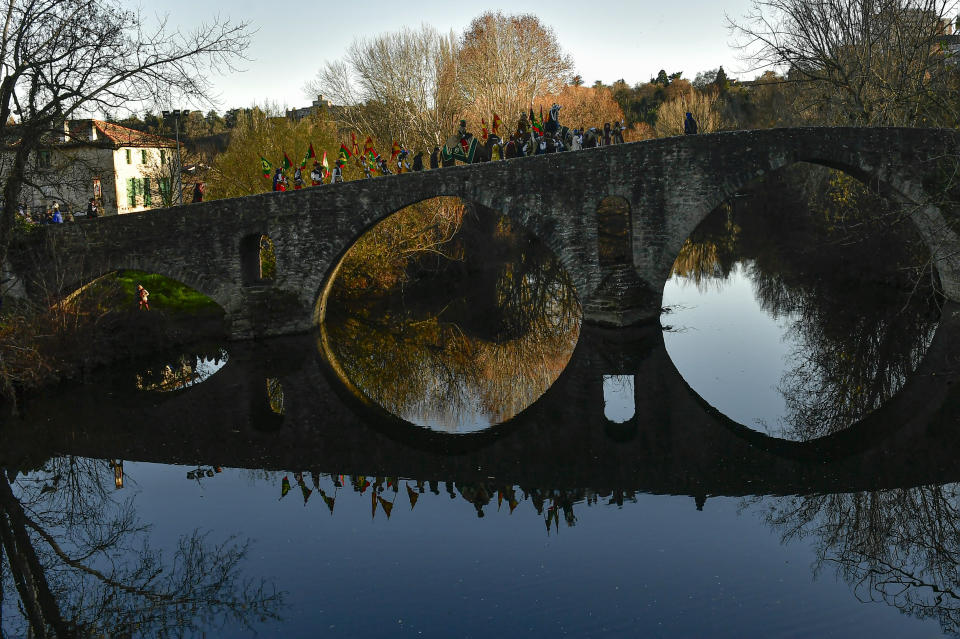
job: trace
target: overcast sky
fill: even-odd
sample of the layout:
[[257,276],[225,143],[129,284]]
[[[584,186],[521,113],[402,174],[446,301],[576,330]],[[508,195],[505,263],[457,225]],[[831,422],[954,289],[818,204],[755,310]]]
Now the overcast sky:
[[740,18],[749,7],[749,0],[667,2],[646,0],[615,0],[596,4],[563,0],[533,3],[525,0],[477,5],[449,0],[356,0],[304,3],[294,10],[295,4],[246,0],[233,0],[230,4],[197,0],[122,0],[133,8],[140,8],[146,16],[167,14],[171,24],[188,28],[219,15],[237,21],[248,21],[255,30],[242,72],[213,79],[218,93],[218,110],[248,106],[268,100],[290,108],[311,103],[303,88],[325,61],[339,59],[353,38],[428,23],[440,30],[461,33],[472,19],[487,9],[513,13],[533,13],[555,30],[560,44],[574,59],[576,70],[588,85],[599,79],[608,84],[622,77],[630,84],[649,80],[662,68],[668,72],[681,71],[691,80],[699,72],[722,66],[735,78],[746,68],[732,46],[724,15]]

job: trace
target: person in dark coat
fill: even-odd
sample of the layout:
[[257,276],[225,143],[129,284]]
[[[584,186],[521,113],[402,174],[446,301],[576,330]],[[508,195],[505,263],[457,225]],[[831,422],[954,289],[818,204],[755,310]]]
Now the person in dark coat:
[[439,168],[439,155],[440,151],[439,146],[435,146],[433,150],[430,155],[430,169],[435,169]]
[[694,135],[698,133],[698,126],[695,120],[690,112],[687,112],[684,123],[684,135]]
[[196,182],[193,193],[193,202],[195,203],[202,202],[205,190],[204,182]]
[[423,158],[422,160],[423,152],[419,150],[415,155],[413,160],[412,171],[418,172],[423,170]]

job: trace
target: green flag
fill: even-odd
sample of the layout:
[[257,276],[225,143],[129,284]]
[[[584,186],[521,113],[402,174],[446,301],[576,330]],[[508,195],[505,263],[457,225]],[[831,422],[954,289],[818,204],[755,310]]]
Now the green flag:
[[273,167],[271,163],[267,160],[261,156],[261,169],[264,177],[269,177],[272,173]]
[[283,166],[284,170],[292,168],[293,164],[288,155],[284,151],[283,156]]

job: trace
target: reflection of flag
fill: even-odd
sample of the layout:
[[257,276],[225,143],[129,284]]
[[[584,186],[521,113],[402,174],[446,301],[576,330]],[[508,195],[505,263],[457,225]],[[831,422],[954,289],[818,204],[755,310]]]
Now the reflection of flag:
[[271,163],[267,160],[261,156],[261,169],[264,177],[268,177],[271,175],[273,168]]
[[288,478],[285,476],[282,480],[281,495],[281,499],[286,496],[290,492],[291,486]]
[[288,155],[284,151],[283,156],[283,168],[286,169],[292,168],[293,164]]
[[305,167],[310,159],[316,159],[316,155],[311,142],[310,142],[309,148],[301,163],[301,168]]
[[323,501],[327,506],[332,516],[334,510],[335,502],[335,497],[330,497],[321,489],[319,492]]
[[411,507],[411,511],[413,510],[417,501],[420,495],[415,491],[407,484],[406,487],[407,492]]
[[376,510],[377,506],[377,497],[375,489],[371,494],[372,502],[372,514],[371,518],[374,519],[375,517]]
[[377,501],[378,500],[388,519],[389,519],[393,508],[393,503],[385,501],[382,497],[377,497]]

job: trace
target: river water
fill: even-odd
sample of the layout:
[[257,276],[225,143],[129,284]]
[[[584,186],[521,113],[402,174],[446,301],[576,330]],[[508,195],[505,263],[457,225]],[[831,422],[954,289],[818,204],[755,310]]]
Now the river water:
[[822,223],[807,211],[765,217],[783,191],[755,192],[715,214],[688,242],[665,289],[662,323],[616,331],[582,324],[575,293],[547,249],[518,234],[494,239],[520,249],[454,273],[422,271],[398,296],[341,299],[318,334],[243,344],[202,344],[113,369],[30,400],[0,431],[4,477],[0,484],[3,636],[27,636],[31,623],[85,636],[574,637],[916,637],[951,636],[960,631],[958,495],[960,398],[954,384],[960,318],[930,290],[907,231],[899,224],[884,225],[869,242],[851,242],[846,225]]

